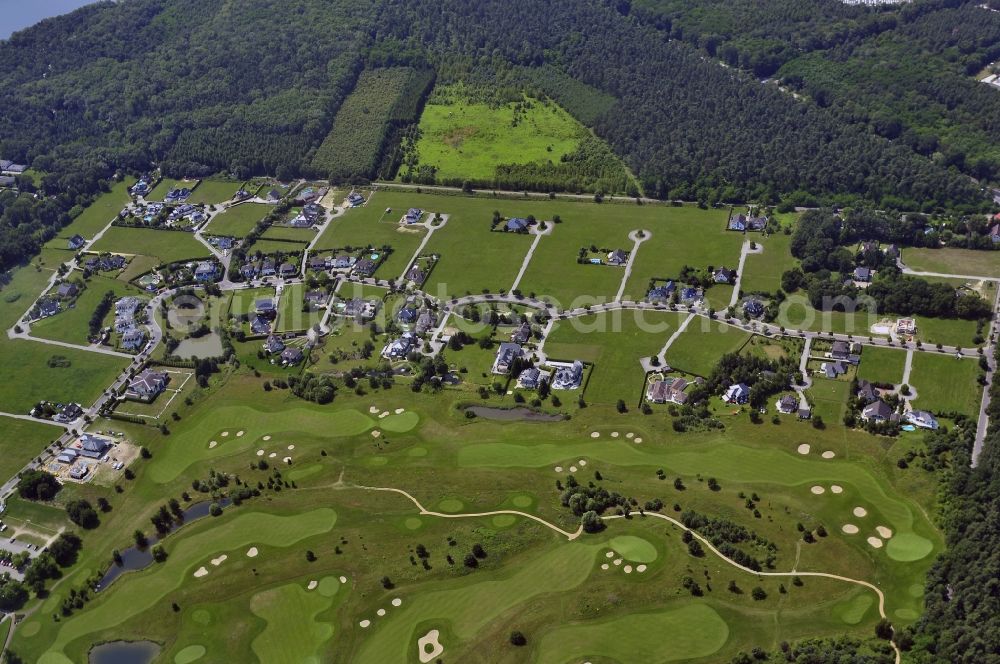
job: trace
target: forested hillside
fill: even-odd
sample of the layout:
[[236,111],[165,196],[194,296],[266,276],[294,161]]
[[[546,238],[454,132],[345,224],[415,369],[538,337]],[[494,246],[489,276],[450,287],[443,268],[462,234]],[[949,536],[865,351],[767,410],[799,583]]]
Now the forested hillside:
[[[991,92],[952,75],[990,54],[991,24],[983,18],[983,34],[955,26],[971,8],[956,0],[890,12],[843,6],[835,0],[777,3],[655,0],[609,3],[598,0],[364,0],[257,0],[237,3],[220,0],[131,0],[97,5],[43,23],[0,44],[0,157],[26,162],[49,174],[44,193],[66,195],[54,182],[79,179],[75,189],[91,192],[116,169],[145,170],[158,163],[168,175],[203,175],[216,172],[349,178],[392,175],[419,99],[380,100],[379,109],[363,100],[357,114],[346,102],[365,70],[406,66],[442,80],[454,80],[465,70],[553,98],[603,139],[636,176],[645,195],[713,202],[755,200],[809,204],[865,200],[880,206],[924,211],[985,208],[981,188],[959,170],[992,175],[997,108],[985,109]],[[756,80],[752,74],[795,65],[795,53],[827,53],[891,36],[919,44],[926,55],[918,72],[944,61],[939,77],[915,87],[925,97],[889,94],[873,103],[880,86],[856,86],[821,61],[817,68],[835,73],[828,95],[859,95],[858,104],[825,104],[803,76],[806,102]],[[553,180],[603,172],[601,151],[587,149],[555,170],[501,169],[502,183],[564,190],[566,183]],[[3,238],[26,238],[10,256],[38,246],[52,224],[34,211],[2,216]],[[940,108],[949,118],[937,136],[924,131]],[[352,130],[356,142],[338,143],[335,118]],[[910,103],[926,105],[927,120],[908,116]],[[701,48],[750,70],[725,67]],[[62,200],[58,213],[67,215],[77,201]],[[421,84],[403,89],[412,98],[425,93]],[[877,109],[877,119],[862,112],[861,106]]]

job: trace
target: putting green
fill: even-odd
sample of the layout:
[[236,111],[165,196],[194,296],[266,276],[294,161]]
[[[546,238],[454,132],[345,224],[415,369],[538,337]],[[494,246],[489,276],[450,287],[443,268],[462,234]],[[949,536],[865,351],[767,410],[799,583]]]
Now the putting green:
[[41,627],[40,623],[37,621],[31,621],[22,625],[18,630],[18,635],[29,638],[35,635],[40,631]]
[[384,466],[388,464],[388,458],[380,456],[371,456],[366,461],[367,465],[374,467],[379,467]]
[[911,532],[912,533],[900,533],[889,539],[886,549],[887,555],[893,560],[901,562],[911,562],[923,559],[933,551],[933,543],[929,540]]
[[459,512],[464,508],[464,504],[461,500],[453,498],[447,498],[440,501],[437,506],[439,511],[447,513],[455,513]]
[[209,625],[212,621],[212,617],[210,612],[205,609],[197,609],[191,613],[191,620],[200,625]]
[[634,614],[596,623],[592,621],[562,626],[545,634],[539,642],[539,661],[575,663],[593,658],[603,657],[622,662],[661,662],[686,660],[709,656],[719,651],[725,644],[729,635],[729,626],[713,608],[705,604],[698,603],[655,612]]
[[925,587],[920,584],[912,584],[908,589],[909,595],[914,598],[919,598],[924,596],[925,592]]
[[288,472],[287,476],[290,481],[300,481],[321,472],[323,467],[321,464],[313,464],[311,465],[294,469]]
[[333,636],[334,630],[330,622],[316,622],[316,616],[330,607],[332,603],[329,597],[319,593],[308,592],[298,584],[290,584],[258,593],[252,597],[250,604],[251,612],[266,621],[266,627],[252,642],[251,647],[261,662],[280,664],[319,664],[318,650]]
[[920,613],[912,609],[902,608],[894,611],[894,615],[899,618],[905,620],[915,620],[920,617]]
[[423,524],[422,519],[415,517],[409,517],[405,519],[404,524],[405,527],[410,530],[416,530],[420,528]]
[[184,648],[177,653],[174,658],[174,664],[190,664],[202,658],[206,652],[206,648],[201,645],[192,645]]
[[397,415],[393,414],[379,421],[378,425],[384,430],[397,433],[407,432],[415,428],[419,421],[419,416],[414,412],[408,411]]
[[[448,624],[456,639],[462,641],[472,639],[482,630],[490,627],[498,617],[513,608],[531,603],[534,598],[544,594],[568,591],[583,584],[591,573],[593,564],[601,545],[578,542],[561,542],[515,569],[479,573],[463,578],[458,582],[440,582],[442,589],[422,591],[393,612],[393,619],[380,622],[377,637],[366,638],[353,660],[356,664],[383,664],[387,662],[407,662],[413,660],[413,636],[418,628],[431,624]],[[638,661],[627,657],[620,661]]]
[[416,458],[424,457],[428,455],[428,450],[423,447],[413,447],[408,452],[408,456]]
[[533,504],[534,500],[531,496],[525,495],[517,495],[512,498],[511,502],[515,507],[524,508],[530,507]]
[[333,597],[338,591],[341,585],[341,584],[338,578],[333,576],[327,576],[320,580],[318,587],[318,592],[325,597]]
[[171,540],[172,553],[164,563],[124,576],[102,593],[88,610],[61,624],[49,649],[39,659],[38,664],[60,664],[71,661],[63,652],[68,644],[98,632],[112,629],[134,616],[150,609],[183,585],[192,583],[192,571],[203,563],[207,552],[244,550],[251,545],[289,547],[308,537],[329,532],[337,521],[336,511],[328,508],[319,508],[293,516],[282,516],[239,508],[234,516],[224,517],[193,535],[185,535],[183,530]]
[[872,606],[874,602],[874,598],[871,593],[865,592],[838,603],[834,608],[833,612],[840,620],[849,625],[856,625],[862,622],[866,614]]
[[492,522],[495,527],[502,528],[511,526],[518,520],[514,515],[506,514],[493,516]]
[[612,538],[609,543],[610,547],[624,558],[629,561],[641,563],[651,563],[657,559],[658,553],[654,545],[650,542],[640,537],[629,535],[623,535]]

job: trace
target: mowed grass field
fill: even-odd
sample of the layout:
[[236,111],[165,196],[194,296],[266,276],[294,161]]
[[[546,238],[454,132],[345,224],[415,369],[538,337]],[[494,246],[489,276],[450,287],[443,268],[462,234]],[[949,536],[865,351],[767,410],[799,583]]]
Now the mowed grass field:
[[148,201],[163,201],[166,196],[171,190],[185,187],[190,189],[196,184],[197,180],[183,180],[164,177],[144,199]]
[[62,229],[55,238],[45,245],[65,250],[68,239],[78,234],[89,240],[97,233],[111,222],[130,201],[129,188],[136,183],[135,178],[127,177],[122,181],[113,184],[110,191],[105,193],[100,196],[67,226]]
[[905,265],[913,270],[972,276],[995,277],[1000,277],[1000,254],[994,251],[986,251],[951,248],[928,249],[924,248],[905,248],[901,254]]
[[977,381],[980,372],[977,361],[971,358],[957,359],[953,356],[930,353],[915,353],[910,377],[911,385],[917,392],[917,398],[914,403],[915,407],[941,413],[958,412],[974,418],[979,411],[982,388]]
[[7,478],[13,477],[30,461],[38,455],[50,443],[61,435],[63,431],[61,427],[0,416],[0,426],[4,430],[4,435],[0,441],[0,476]]
[[210,256],[210,250],[195,239],[191,233],[176,231],[168,231],[139,228],[112,227],[104,235],[90,250],[98,252],[111,252],[132,255],[142,255],[156,258],[163,264],[190,259],[206,258]]
[[745,236],[748,240],[756,242],[763,247],[763,253],[752,253],[747,255],[741,280],[741,289],[746,293],[758,292],[763,293],[773,293],[781,288],[781,274],[797,266],[799,261],[793,257],[790,252],[791,235],[786,235],[782,233],[771,234],[766,239],[757,233],[752,233]]
[[682,315],[666,312],[650,312],[623,311],[605,313],[557,322],[543,348],[550,359],[566,361],[580,360],[595,364],[583,397],[589,402],[614,405],[621,398],[630,406],[637,404],[643,386],[644,372],[639,362],[640,358],[657,354],[667,339],[678,327],[682,319]]
[[303,312],[303,305],[306,288],[305,284],[297,283],[285,287],[282,291],[279,304],[279,314],[274,329],[279,332],[307,330],[321,321],[323,311],[315,311]]
[[[576,149],[587,130],[556,103],[527,98],[522,102],[505,104],[495,108],[483,103],[471,103],[460,84],[436,89],[425,106],[419,122],[420,138],[416,146],[420,165],[435,165],[438,179],[493,179],[497,164],[558,163],[561,158]],[[525,111],[515,111],[515,107],[525,107]]]
[[671,345],[666,354],[666,359],[670,366],[685,372],[705,377],[709,375],[722,355],[739,351],[751,337],[750,333],[696,315],[685,330]]
[[215,235],[243,238],[255,228],[257,223],[266,216],[271,209],[271,206],[255,203],[243,203],[227,209],[214,217],[205,229],[207,233]]
[[217,180],[202,180],[187,202],[194,204],[219,204],[229,200],[233,197],[239,188],[241,183],[233,181]]
[[[408,268],[411,257],[423,238],[426,231],[422,229],[400,229],[397,223],[407,208],[416,206],[432,212],[448,212],[447,208],[438,209],[431,207],[441,200],[437,197],[433,200],[414,194],[404,194],[380,191],[371,196],[367,205],[347,210],[343,215],[329,222],[314,246],[316,252],[347,247],[362,248],[370,245],[376,248],[391,246],[392,251],[378,269],[375,276],[381,279],[397,278]],[[392,208],[392,213],[385,213],[386,208]]]
[[906,351],[893,349],[868,346],[863,349],[858,370],[858,378],[879,383],[899,384],[903,377],[906,355]]

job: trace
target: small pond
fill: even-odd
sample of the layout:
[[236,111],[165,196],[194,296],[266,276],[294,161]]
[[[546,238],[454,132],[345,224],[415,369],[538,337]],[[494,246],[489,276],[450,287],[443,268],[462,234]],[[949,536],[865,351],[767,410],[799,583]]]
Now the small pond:
[[173,354],[181,358],[186,359],[194,357],[203,358],[218,357],[223,355],[223,347],[221,338],[215,331],[198,338],[190,338],[182,340],[178,345]]
[[90,650],[88,660],[90,664],[150,664],[158,655],[160,651],[160,645],[150,641],[137,641],[133,642],[123,641],[115,641],[96,646]]

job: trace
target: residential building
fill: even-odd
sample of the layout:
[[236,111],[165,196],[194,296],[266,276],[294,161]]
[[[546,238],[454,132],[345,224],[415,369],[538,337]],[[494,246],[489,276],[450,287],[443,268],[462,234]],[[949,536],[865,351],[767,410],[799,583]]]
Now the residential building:
[[511,334],[510,338],[511,342],[518,344],[526,344],[532,337],[532,330],[530,324],[524,322]]
[[668,377],[660,380],[652,381],[647,389],[646,396],[647,400],[659,404],[668,403],[684,404],[688,397],[684,391],[689,384],[687,380],[683,378],[672,378]]
[[81,248],[86,244],[86,240],[82,235],[76,234],[69,239],[67,244],[69,249],[75,251]]
[[46,318],[58,314],[61,309],[59,302],[50,298],[42,298],[37,303],[38,318]]
[[84,409],[77,403],[66,403],[62,408],[53,418],[56,422],[67,423],[73,421],[84,415]]
[[376,269],[377,265],[374,261],[368,258],[363,258],[355,263],[353,270],[355,272],[362,276],[371,276]]
[[835,359],[847,359],[850,354],[850,348],[847,342],[843,341],[834,341],[831,347],[830,356]]
[[274,276],[276,273],[276,265],[275,261],[271,258],[264,258],[261,264],[259,273],[261,277]]
[[993,243],[1000,243],[1000,222],[990,228],[989,233],[990,238]]
[[326,304],[328,300],[328,296],[325,291],[315,290],[305,292],[304,298],[305,302],[315,307],[320,307]]
[[436,316],[430,310],[423,310],[417,318],[415,329],[418,334],[424,334],[433,329],[437,322]]
[[279,272],[282,278],[291,278],[295,276],[298,272],[297,266],[291,263],[286,262],[281,264]]
[[150,369],[146,369],[134,377],[129,383],[128,394],[133,397],[145,400],[151,400],[164,391],[170,379],[166,372],[160,372]]
[[861,418],[866,421],[882,422],[898,420],[898,415],[883,400],[878,400],[864,407],[861,414]]
[[426,276],[423,270],[417,265],[413,265],[406,274],[404,278],[405,280],[413,283],[419,286],[425,280]]
[[363,205],[365,202],[365,198],[360,194],[356,192],[352,192],[347,199],[349,204],[353,207],[357,207]]
[[317,271],[322,271],[327,269],[327,262],[326,258],[319,256],[312,256],[309,260],[308,265],[310,270]]
[[285,350],[285,346],[282,340],[277,336],[272,334],[267,337],[264,345],[264,349],[268,354],[272,355],[280,353]]
[[734,282],[736,275],[736,271],[723,267],[721,267],[713,272],[713,280],[715,283],[726,284],[731,284]]
[[277,316],[276,306],[274,300],[270,298],[262,298],[256,300],[254,309],[258,316],[272,320]]
[[145,333],[139,328],[133,326],[122,334],[121,344],[123,348],[130,350],[138,350],[143,344],[145,340]]
[[339,254],[333,260],[333,267],[336,269],[349,269],[355,262],[355,258],[346,254]]
[[418,342],[416,335],[411,332],[405,332],[398,338],[385,346],[382,351],[382,356],[388,359],[397,360],[405,359],[415,348]]
[[916,330],[917,328],[915,319],[911,318],[901,318],[896,321],[896,335],[907,336],[911,336],[916,334]]
[[906,422],[920,428],[934,430],[938,429],[939,424],[935,417],[930,412],[919,410],[913,410],[905,413],[904,418]]
[[616,249],[608,254],[607,259],[609,265],[616,266],[622,266],[627,264],[629,253],[621,249]]
[[788,394],[780,398],[777,403],[777,408],[781,413],[788,414],[798,413],[799,400],[795,396]]
[[255,335],[263,335],[271,333],[271,322],[266,318],[259,315],[255,315],[251,317],[250,325],[251,333]]
[[269,202],[274,203],[278,202],[282,199],[283,195],[279,190],[275,189],[271,189],[266,196],[266,200]]
[[747,224],[747,217],[742,214],[738,214],[730,218],[728,225],[728,229],[730,230],[742,232],[746,230]]
[[872,280],[873,271],[867,267],[860,266],[855,268],[853,275],[854,281],[867,283]]
[[198,264],[194,273],[195,280],[201,282],[207,282],[214,281],[218,274],[218,269],[216,263],[209,261],[203,261]]
[[505,225],[505,230],[513,232],[526,232],[530,227],[530,223],[526,218],[515,217],[508,220]]
[[349,317],[361,318],[363,320],[369,320],[374,317],[377,310],[377,303],[373,301],[369,301],[359,298],[355,298],[344,302],[344,308],[343,315]]
[[57,288],[56,295],[60,298],[64,299],[73,297],[77,295],[79,291],[78,286],[74,283],[64,282]]
[[767,216],[759,216],[755,217],[750,217],[746,222],[746,231],[756,231],[761,232],[766,228],[768,220]]
[[416,208],[410,208],[407,212],[403,219],[404,223],[409,224],[419,223],[420,219],[423,214],[423,210]]
[[686,287],[681,290],[679,300],[685,304],[693,304],[703,300],[703,292],[701,289],[690,287]]
[[728,403],[743,404],[749,400],[750,387],[743,383],[738,383],[729,386],[723,396],[723,400]]
[[535,367],[530,367],[525,369],[519,374],[517,382],[519,387],[526,389],[537,389],[540,379],[541,373],[539,369]]
[[407,306],[399,310],[397,317],[397,321],[402,324],[409,325],[416,322],[418,315],[418,310],[413,307]]
[[856,397],[862,400],[865,404],[869,404],[879,399],[878,393],[874,386],[868,381],[860,378],[857,382],[857,388]]
[[677,288],[677,287],[674,281],[671,280],[660,286],[653,286],[647,294],[647,300],[655,302],[656,301],[666,301],[670,299]]
[[572,365],[560,367],[555,370],[551,384],[553,389],[564,390],[570,390],[579,388],[582,384],[584,369],[584,364],[578,360],[572,363]]
[[758,318],[764,315],[765,308],[762,302],[754,298],[750,298],[743,303],[743,311],[749,318]]
[[302,362],[305,356],[301,348],[297,347],[287,347],[281,352],[280,356],[282,363],[291,366]]
[[492,373],[501,375],[509,372],[514,361],[521,358],[523,354],[522,347],[516,343],[500,343],[492,369]]
[[241,276],[246,279],[253,279],[259,273],[260,265],[258,262],[247,262],[241,266],[239,271]]

